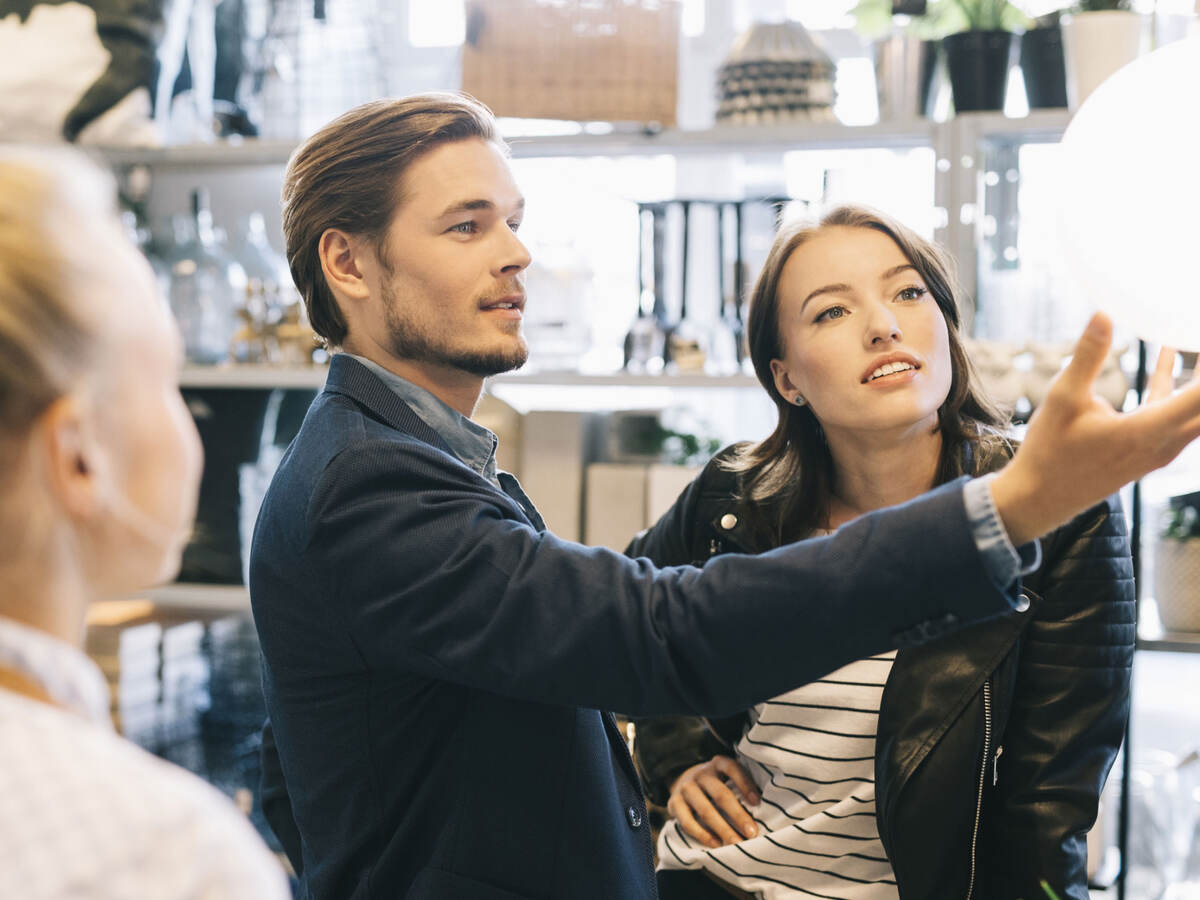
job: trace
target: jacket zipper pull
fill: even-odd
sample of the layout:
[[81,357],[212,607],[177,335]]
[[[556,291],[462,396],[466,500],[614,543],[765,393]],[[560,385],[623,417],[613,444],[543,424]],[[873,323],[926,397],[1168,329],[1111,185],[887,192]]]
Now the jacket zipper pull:
[[720,546],[716,538],[712,538],[710,541],[710,548],[709,546],[710,557],[717,555],[720,549]]
[[993,787],[997,786],[998,778],[998,766],[1000,758],[1003,752],[1003,746],[999,745],[996,749],[993,762]]

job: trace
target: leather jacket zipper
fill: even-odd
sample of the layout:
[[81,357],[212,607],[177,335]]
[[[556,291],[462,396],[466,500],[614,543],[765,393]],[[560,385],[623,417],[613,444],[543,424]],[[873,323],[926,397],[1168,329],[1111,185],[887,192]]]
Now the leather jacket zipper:
[[[991,686],[989,678],[983,686],[984,722],[984,744],[980,768],[976,807],[971,844],[970,876],[966,900],[972,899],[976,877],[978,840],[985,780],[991,756],[992,719],[991,712]],[[1000,755],[997,751],[997,762]]]

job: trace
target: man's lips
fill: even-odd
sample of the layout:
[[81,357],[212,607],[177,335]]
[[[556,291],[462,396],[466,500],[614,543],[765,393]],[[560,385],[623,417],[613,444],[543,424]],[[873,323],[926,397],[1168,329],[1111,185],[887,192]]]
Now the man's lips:
[[496,310],[521,313],[523,311],[526,299],[524,294],[512,294],[499,298],[486,301],[480,304],[481,309],[487,311]]

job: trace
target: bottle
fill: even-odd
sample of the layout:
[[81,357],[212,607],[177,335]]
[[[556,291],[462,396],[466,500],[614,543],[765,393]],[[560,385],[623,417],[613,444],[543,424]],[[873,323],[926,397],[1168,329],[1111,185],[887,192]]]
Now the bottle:
[[245,270],[221,248],[213,227],[207,190],[197,189],[192,192],[192,213],[190,217],[177,216],[172,219],[175,247],[168,260],[170,268],[170,306],[182,331],[188,362],[209,366],[229,359],[231,341],[238,328],[237,309],[243,305],[246,288]]
[[639,204],[639,246],[638,279],[639,285],[638,314],[624,340],[624,367],[627,372],[640,374],[661,372],[664,364],[665,335],[661,320],[663,309],[662,259],[665,218],[664,211],[659,204]]
[[244,270],[247,278],[245,304],[250,314],[250,321],[260,326],[276,323],[282,318],[282,307],[294,302],[291,276],[285,258],[272,247],[267,237],[264,216],[256,210],[243,219],[240,238],[233,255]]

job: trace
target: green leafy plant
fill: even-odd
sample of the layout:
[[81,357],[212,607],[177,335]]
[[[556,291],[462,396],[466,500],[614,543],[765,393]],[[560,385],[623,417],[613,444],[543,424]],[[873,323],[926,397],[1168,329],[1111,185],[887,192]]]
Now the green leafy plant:
[[1082,12],[1115,11],[1128,11],[1132,8],[1130,0],[1079,0],[1076,6],[1077,11]]
[[891,11],[891,0],[861,0],[853,11],[858,32],[871,39],[881,38],[892,32],[898,23],[903,20],[903,33],[925,40],[938,40],[950,34],[971,30],[1014,30],[1028,27],[1033,23],[1020,9],[1008,0],[932,0],[923,16],[893,18]]
[[965,22],[965,27],[959,30],[984,31],[1015,30],[1029,26],[1030,21],[1023,12],[1007,0],[951,0]]
[[1173,503],[1167,512],[1165,524],[1160,534],[1162,538],[1181,541],[1200,538],[1200,510],[1188,503]]

